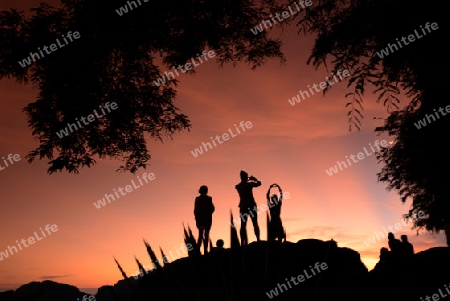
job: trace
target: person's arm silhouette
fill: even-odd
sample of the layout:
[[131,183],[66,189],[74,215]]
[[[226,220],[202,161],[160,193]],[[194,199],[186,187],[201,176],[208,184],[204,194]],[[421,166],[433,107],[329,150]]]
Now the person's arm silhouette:
[[279,200],[278,198],[278,203],[281,203],[282,201],[282,190],[280,186],[276,183],[273,184],[269,187],[274,187],[278,188],[280,196]]
[[279,189],[280,196],[279,201],[279,203],[281,203],[283,198],[282,190],[280,186],[277,184],[276,184],[278,189]]
[[252,184],[252,187],[258,187],[262,185],[261,181],[257,180],[258,179],[253,176],[250,176],[249,179],[250,180],[253,182],[249,182]]
[[210,202],[211,212],[212,213],[215,211],[215,207],[212,201],[212,197],[209,198]]

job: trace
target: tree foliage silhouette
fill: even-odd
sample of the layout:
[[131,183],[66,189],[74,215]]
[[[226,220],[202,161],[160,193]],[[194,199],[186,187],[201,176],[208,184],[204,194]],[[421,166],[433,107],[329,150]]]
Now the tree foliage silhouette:
[[[450,122],[450,118],[437,120],[420,129],[415,127],[414,123],[442,107],[448,105],[443,99],[447,86],[444,82],[447,65],[443,63],[447,50],[442,44],[448,35],[449,26],[445,6],[441,1],[431,1],[424,5],[419,1],[408,1],[366,0],[344,1],[327,0],[315,2],[308,14],[298,19],[297,25],[302,33],[317,34],[317,39],[308,62],[317,67],[331,63],[333,73],[340,69],[349,69],[351,76],[347,86],[353,90],[345,96],[351,98],[350,102],[346,105],[349,109],[349,131],[355,128],[359,130],[363,116],[363,96],[367,88],[367,84],[372,84],[373,90],[378,96],[377,102],[382,101],[390,114],[383,126],[376,128],[377,133],[387,133],[393,137],[395,142],[392,147],[383,150],[377,158],[385,164],[378,176],[379,181],[388,183],[388,189],[395,189],[400,193],[402,203],[411,198],[412,202],[411,211],[405,216],[410,218],[421,209],[425,214],[425,218],[414,220],[414,227],[431,231],[446,230],[447,242],[450,247],[450,213],[449,192],[445,184],[446,178],[450,165],[445,139]],[[421,37],[412,42],[406,39],[408,45],[402,44],[401,39],[415,33],[415,29]],[[436,22],[439,29],[423,32],[421,27],[428,23]],[[402,92],[409,103],[402,109],[398,109]],[[381,53],[381,49],[389,49],[388,55]]]
[[[313,49],[308,61],[317,68],[330,65],[333,73],[340,69],[348,69],[351,75],[347,86],[352,90],[345,96],[351,99],[346,105],[349,109],[349,130],[361,128],[361,120],[364,116],[363,97],[367,88],[367,84],[371,84],[379,99],[387,107],[388,113],[398,109],[402,90],[410,97],[412,104],[436,100],[422,97],[424,91],[432,80],[443,77],[446,69],[439,58],[445,57],[446,48],[442,47],[442,42],[448,31],[448,22],[445,13],[445,5],[438,1],[432,1],[425,6],[419,1],[358,0],[348,1],[323,0],[314,2],[307,14],[296,16],[299,33],[317,35]],[[400,42],[396,40],[414,33],[415,29],[423,37],[405,46],[399,46]],[[420,27],[428,22],[436,22],[440,28],[424,35]],[[395,44],[389,54],[380,56],[376,53],[389,46],[388,44]],[[440,82],[433,82],[433,86],[437,86]]]
[[[13,9],[0,12],[0,78],[12,78],[23,84],[31,82],[39,91],[37,100],[24,108],[32,134],[39,142],[39,146],[27,154],[29,164],[37,159],[49,160],[48,174],[63,170],[76,173],[83,167],[96,164],[95,158],[120,158],[124,163],[118,171],[136,172],[140,168],[145,168],[151,158],[146,143],[148,139],[160,141],[184,130],[191,130],[190,120],[175,105],[177,79],[158,86],[153,82],[174,66],[183,65],[205,50],[214,50],[218,64],[245,62],[253,69],[264,64],[267,58],[277,58],[284,63],[284,57],[280,50],[281,42],[268,38],[266,32],[255,35],[248,30],[279,6],[268,1],[258,5],[249,0],[206,1],[200,0],[181,1],[169,0],[157,0],[145,3],[120,17],[115,10],[128,3],[117,0],[108,1],[62,0],[60,7],[56,8],[44,3],[31,10],[30,16]],[[106,102],[117,102],[118,109],[60,139],[55,135],[69,123],[76,123],[76,118],[86,117]],[[69,31],[79,31],[80,38],[22,68],[18,63],[32,52],[38,52],[38,47],[49,46]],[[196,73],[193,69],[185,73]]]
[[[395,189],[400,193],[402,203],[409,199],[413,200],[411,208],[405,217],[414,220],[413,227],[433,232],[445,231],[448,246],[450,246],[450,192],[447,186],[448,179],[446,175],[450,169],[450,161],[448,157],[448,150],[446,138],[450,124],[450,117],[439,117],[439,108],[446,108],[445,99],[436,101],[432,106],[423,104],[418,108],[409,108],[391,114],[383,126],[375,129],[379,132],[386,132],[396,137],[396,142],[392,147],[383,149],[377,157],[384,165],[381,171],[377,174],[379,180],[388,183],[388,190]],[[432,121],[424,127],[418,128],[414,125],[423,119]],[[419,211],[425,212],[425,218],[414,218]]]

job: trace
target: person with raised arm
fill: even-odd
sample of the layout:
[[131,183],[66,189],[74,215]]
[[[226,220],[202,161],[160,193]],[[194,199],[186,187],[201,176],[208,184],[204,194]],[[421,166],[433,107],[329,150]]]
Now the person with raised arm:
[[[269,188],[266,195],[268,206],[270,210],[270,219],[268,227],[268,240],[271,241],[277,240],[281,243],[285,238],[284,231],[280,215],[281,213],[281,209],[282,201],[283,197],[281,188],[278,184],[274,183]],[[271,188],[278,188],[279,193],[280,197],[276,194],[270,195]]]
[[261,186],[261,182],[253,176],[249,177],[247,172],[241,170],[240,174],[241,182],[236,185],[235,186],[240,198],[239,206],[240,210],[241,224],[240,234],[241,238],[241,245],[247,245],[248,241],[246,229],[246,225],[249,213],[251,218],[256,238],[259,243],[260,239],[260,230],[257,221],[257,206],[254,198],[252,189]]

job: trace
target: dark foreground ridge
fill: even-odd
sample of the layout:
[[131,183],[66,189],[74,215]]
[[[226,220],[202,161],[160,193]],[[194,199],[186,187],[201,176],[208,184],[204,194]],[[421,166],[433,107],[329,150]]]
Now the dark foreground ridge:
[[[95,296],[97,301],[192,300],[237,300],[324,300],[344,301],[379,300],[426,300],[425,298],[441,292],[440,299],[449,295],[445,289],[445,285],[450,286],[450,248],[446,247],[434,248],[415,254],[408,260],[380,262],[370,273],[361,261],[359,253],[351,249],[338,247],[335,241],[324,241],[313,239],[305,239],[294,243],[264,242],[257,242],[235,249],[214,250],[206,255],[183,258],[136,279],[132,277],[120,281],[114,286],[103,286]],[[0,293],[0,301],[18,300],[41,301],[71,301],[82,300],[83,294],[74,287],[47,281],[41,283],[35,282],[23,286],[15,291]],[[326,263],[327,269],[319,269],[321,263]]]

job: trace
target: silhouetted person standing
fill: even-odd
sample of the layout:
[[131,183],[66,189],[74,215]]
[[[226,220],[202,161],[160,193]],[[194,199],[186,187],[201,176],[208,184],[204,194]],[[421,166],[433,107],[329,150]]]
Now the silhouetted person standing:
[[409,256],[410,256],[414,255],[414,251],[413,246],[408,240],[407,235],[401,235],[402,251],[404,255]]
[[[239,206],[240,210],[241,224],[240,234],[241,238],[241,245],[247,245],[248,243],[246,228],[247,219],[249,214],[251,218],[255,234],[258,242],[260,239],[260,232],[259,227],[257,221],[257,208],[252,189],[255,187],[261,186],[261,182],[254,177],[253,176],[249,177],[247,172],[241,170],[240,174],[241,182],[235,186],[236,190],[237,190],[240,197],[240,201]],[[251,211],[254,210],[254,212]]]
[[[266,195],[268,206],[270,210],[270,219],[268,227],[268,240],[270,241],[277,240],[277,238],[280,243],[284,237],[284,232],[280,215],[281,214],[282,196],[282,191],[279,185],[275,183],[271,185]],[[278,195],[274,194],[270,197],[270,191],[273,186],[279,189],[280,198],[278,198]]]
[[389,247],[392,252],[393,255],[396,256],[401,255],[402,251],[402,242],[401,244],[400,240],[396,239],[393,233],[389,231],[388,236],[388,243]]
[[195,202],[194,213],[197,227],[199,231],[198,239],[197,244],[199,249],[203,241],[204,249],[204,254],[208,253],[207,252],[209,237],[209,233],[211,228],[212,222],[212,213],[214,212],[215,208],[212,202],[212,197],[207,195],[208,191],[208,186],[202,185],[199,190],[200,195],[196,197]]

